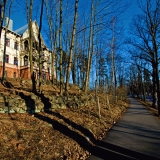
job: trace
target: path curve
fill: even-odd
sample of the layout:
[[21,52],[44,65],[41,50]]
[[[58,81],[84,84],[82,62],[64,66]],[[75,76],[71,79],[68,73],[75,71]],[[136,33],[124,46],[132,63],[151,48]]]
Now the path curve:
[[110,156],[114,158],[133,159],[160,159],[160,121],[155,117],[147,110],[145,106],[144,106],[133,98],[130,98],[130,107],[120,120],[116,123],[108,133],[105,139],[96,146],[92,151],[92,156],[89,157],[88,160],[101,160],[108,159]]

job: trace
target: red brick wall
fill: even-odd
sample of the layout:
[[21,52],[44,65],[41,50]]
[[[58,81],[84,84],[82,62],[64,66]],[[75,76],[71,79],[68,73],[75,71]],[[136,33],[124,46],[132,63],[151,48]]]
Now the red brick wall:
[[30,79],[30,68],[26,67],[28,68],[21,68],[20,73],[21,78],[24,79]]
[[[5,71],[7,72],[7,76],[8,78],[18,78],[20,76],[20,72],[19,68],[15,65],[9,64],[5,64]],[[2,62],[0,62],[0,77],[2,77]],[[14,76],[14,71],[16,73],[15,77]]]
[[[30,79],[30,68],[28,66],[24,66],[20,67],[20,68],[15,65],[10,64],[6,64],[5,67],[5,71],[7,71],[7,77],[10,78],[15,78],[14,75],[14,71],[16,74],[16,78],[22,77],[20,78],[24,79]],[[46,74],[46,80],[51,80],[51,78],[48,73],[48,72],[43,71],[42,74]],[[2,64],[0,61],[0,77],[2,77]],[[36,79],[39,77],[37,77],[38,75],[38,69],[36,72],[34,69],[34,71],[36,74]]]

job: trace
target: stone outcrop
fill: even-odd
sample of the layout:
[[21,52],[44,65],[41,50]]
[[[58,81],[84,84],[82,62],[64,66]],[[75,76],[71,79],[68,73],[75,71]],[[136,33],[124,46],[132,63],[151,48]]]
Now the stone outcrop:
[[[6,95],[5,96],[2,92],[0,95],[0,113],[35,113],[42,112],[46,109],[45,106],[46,105],[45,102],[42,101],[41,97],[33,93],[26,95],[22,93],[14,92],[11,91],[10,94]],[[65,94],[63,96],[59,96],[58,94],[53,93],[53,94],[45,92],[43,96],[44,97],[47,99],[48,99],[48,104],[50,104],[50,107],[48,108],[47,109],[51,111],[55,110],[56,109],[67,109],[65,108],[73,109],[77,109],[83,106],[91,105],[95,103],[94,97],[91,95],[84,94],[82,95],[77,95],[71,94],[73,95]]]

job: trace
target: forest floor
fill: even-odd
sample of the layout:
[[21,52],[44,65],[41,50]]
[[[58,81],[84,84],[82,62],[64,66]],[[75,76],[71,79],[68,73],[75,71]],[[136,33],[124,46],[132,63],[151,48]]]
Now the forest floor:
[[[98,117],[98,114],[96,104],[89,106],[82,106],[78,109],[57,109],[54,111],[42,112],[33,114],[25,113],[0,114],[0,159],[7,160],[77,160],[79,159],[84,160],[88,158],[91,154],[90,148],[95,145],[97,141],[101,140],[108,135],[106,134],[111,128],[122,116],[127,109],[129,105],[129,99],[118,100],[116,104],[112,103],[110,96],[110,110],[108,110],[105,102],[106,94],[102,93],[97,93],[100,99],[101,113],[101,118]],[[11,90],[1,85],[0,86],[0,92],[8,92]],[[43,90],[48,90],[52,88],[58,92],[55,88],[47,85],[43,85]],[[24,90],[24,86],[19,85],[19,89]],[[16,88],[14,83],[12,90]]]

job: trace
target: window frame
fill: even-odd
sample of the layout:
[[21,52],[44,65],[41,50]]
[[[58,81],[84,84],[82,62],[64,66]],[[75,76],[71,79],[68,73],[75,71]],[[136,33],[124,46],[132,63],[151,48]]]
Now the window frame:
[[14,57],[14,65],[18,66],[18,58],[16,57]]
[[10,47],[10,39],[8,38],[6,38],[6,46],[9,47]]
[[45,80],[46,80],[47,76],[46,78],[46,74],[42,74],[42,79]]
[[24,66],[28,66],[28,56],[24,56],[23,58],[24,62]]
[[9,55],[7,53],[5,56],[5,63],[9,63]]
[[14,49],[17,50],[19,50],[19,42],[15,41],[14,45]]

